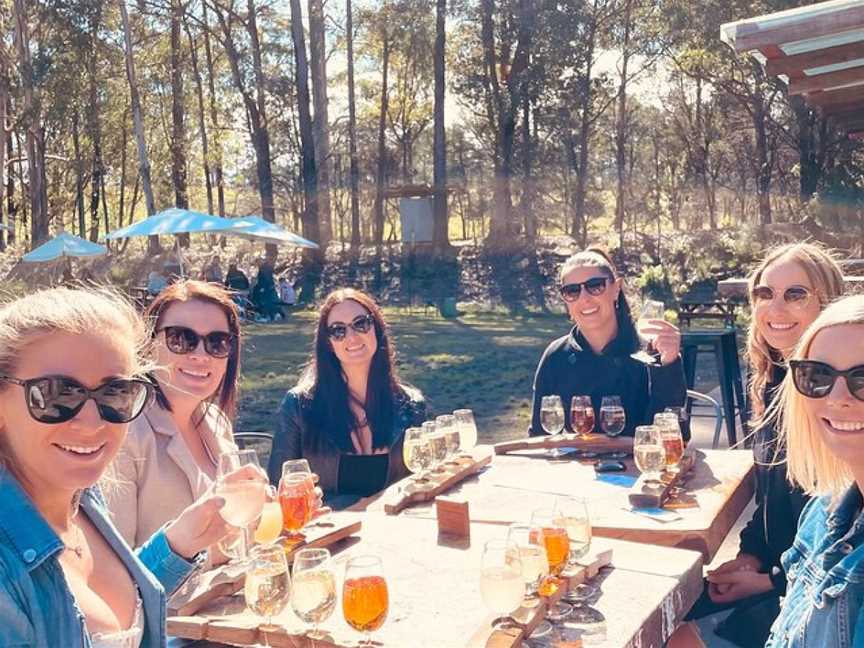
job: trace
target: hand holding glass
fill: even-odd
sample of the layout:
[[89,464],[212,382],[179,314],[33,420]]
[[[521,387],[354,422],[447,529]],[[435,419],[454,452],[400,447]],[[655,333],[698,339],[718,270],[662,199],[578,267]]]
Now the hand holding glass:
[[665,307],[662,302],[650,300],[646,300],[643,305],[636,326],[638,335],[643,344],[643,349],[631,355],[631,357],[649,365],[659,365],[659,355],[653,349],[654,334],[649,332],[652,326],[651,320],[663,320],[665,317]]

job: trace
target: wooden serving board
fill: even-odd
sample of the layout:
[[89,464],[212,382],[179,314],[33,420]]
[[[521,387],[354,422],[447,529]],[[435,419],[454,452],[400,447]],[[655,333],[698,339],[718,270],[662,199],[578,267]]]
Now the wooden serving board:
[[670,492],[674,487],[678,486],[695,465],[695,458],[693,454],[686,453],[681,459],[679,472],[675,473],[665,471],[661,476],[661,482],[648,482],[642,474],[630,491],[628,498],[631,505],[637,508],[662,508],[670,498]]
[[384,496],[384,511],[389,515],[395,515],[412,504],[426,502],[434,500],[436,496],[446,491],[482,469],[492,461],[492,454],[486,449],[475,449],[471,457],[460,457],[455,465],[446,467],[451,469],[436,473],[431,473],[428,481],[417,483],[410,478],[401,481],[387,490]]
[[[168,602],[169,614],[184,616],[194,614],[208,603],[221,597],[232,595],[243,587],[245,576],[245,570],[242,565],[228,563],[215,568],[194,573],[173,593]],[[340,512],[327,515],[307,526],[305,530],[305,539],[295,543],[284,538],[277,540],[284,548],[289,565],[298,551],[304,548],[315,547],[327,547],[359,532],[362,524],[360,515],[346,512]]]
[[569,434],[562,434],[558,435],[544,435],[509,441],[501,442],[494,445],[495,454],[507,454],[512,452],[561,448],[575,448],[582,451],[601,453],[612,452],[625,452],[632,455],[633,449],[633,438],[624,436],[614,437],[598,434],[593,434],[586,438]]

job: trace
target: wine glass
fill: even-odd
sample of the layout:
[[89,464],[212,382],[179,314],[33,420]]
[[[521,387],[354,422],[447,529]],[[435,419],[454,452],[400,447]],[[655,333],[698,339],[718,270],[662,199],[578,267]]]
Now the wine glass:
[[677,414],[668,412],[662,412],[655,414],[654,425],[660,428],[662,441],[665,453],[665,466],[668,471],[672,473],[680,472],[680,463],[683,456],[684,446],[682,433]]
[[[223,453],[219,458],[214,494],[223,498],[225,502],[219,513],[228,524],[241,529],[245,539],[240,548],[238,558],[246,559],[251,541],[248,535],[248,526],[261,515],[266,498],[267,483],[262,474],[256,451],[251,448]],[[259,469],[253,472],[244,468],[248,466],[254,466]]]
[[451,414],[444,414],[436,417],[436,423],[439,433],[443,435],[445,442],[446,451],[445,460],[445,464],[456,464],[455,457],[458,453],[460,444],[460,435],[458,426],[457,426],[455,417]]
[[381,559],[373,555],[361,555],[349,559],[346,565],[343,587],[342,606],[345,621],[354,629],[363,633],[362,645],[372,645],[372,633],[381,627],[386,619],[389,606],[389,597],[387,584],[383,571]]
[[[556,395],[544,395],[541,400],[541,408],[540,415],[541,425],[547,434],[552,435],[560,434],[564,428],[564,414],[563,407],[560,396]],[[561,450],[556,447],[551,449],[549,456],[553,458],[557,458],[561,456]]]
[[299,472],[289,472],[280,479],[278,491],[278,497],[283,519],[283,527],[290,539],[298,540],[303,537],[302,530],[311,519],[314,511],[314,488],[310,474]]
[[493,613],[499,616],[494,619],[492,625],[496,629],[504,629],[517,623],[511,614],[521,606],[525,590],[521,560],[517,548],[505,540],[489,540],[484,544],[481,562],[480,593],[484,605]]
[[427,421],[420,425],[429,442],[432,456],[432,463],[431,472],[440,472],[444,469],[441,466],[446,457],[446,441],[444,437],[440,432],[436,421]]
[[460,445],[463,457],[472,458],[471,451],[476,445],[478,438],[478,433],[472,410],[468,409],[458,409],[453,412],[456,421],[460,436]]
[[[570,544],[569,537],[561,516],[558,511],[551,509],[538,509],[531,514],[531,524],[539,529],[541,538],[546,551],[546,555],[550,575],[556,577],[560,576],[567,565],[570,551]],[[548,609],[547,617],[555,621],[565,618],[573,608],[569,605],[560,601]],[[550,578],[542,584],[540,591],[541,595],[552,595],[558,588],[557,582]]]
[[[260,520],[255,530],[253,538],[256,544],[268,544],[274,542],[281,534],[283,527],[283,517],[280,502],[275,497],[271,501],[267,501],[263,506]],[[273,491],[272,487],[268,486],[268,491]]]
[[[565,528],[570,543],[567,567],[573,568],[578,567],[578,560],[588,554],[591,545],[592,531],[587,502],[584,498],[568,496],[561,496],[556,499],[555,508],[559,516],[557,523]],[[562,598],[568,601],[572,600],[571,590],[564,594]]]
[[282,612],[289,601],[291,585],[287,561],[283,547],[276,545],[262,545],[254,548],[250,554],[250,560],[245,574],[244,592],[246,604],[252,612],[265,618],[265,627],[272,630],[276,627],[272,622],[272,617]]
[[653,425],[636,426],[634,437],[634,460],[638,469],[644,474],[647,483],[659,483],[662,470],[665,466],[665,452],[660,429]]
[[589,396],[581,395],[572,396],[570,413],[571,417],[571,429],[576,433],[584,440],[589,439],[594,429],[595,421],[593,405]]
[[601,429],[608,437],[616,437],[622,433],[626,424],[626,413],[623,407],[621,397],[619,396],[606,396],[602,398],[600,412],[600,421]]
[[428,482],[428,478],[423,474],[431,465],[433,458],[429,440],[423,432],[422,428],[416,427],[406,429],[403,440],[403,461],[405,465],[413,474],[412,483],[418,485],[423,482]]
[[662,302],[651,300],[647,300],[643,303],[636,326],[638,335],[642,343],[644,348],[635,353],[631,354],[632,358],[649,365],[659,365],[659,355],[653,349],[653,343],[655,335],[645,330],[652,327],[651,320],[663,320],[665,317],[665,307]]
[[294,556],[291,603],[295,614],[306,623],[312,623],[311,637],[320,637],[319,624],[331,617],[336,605],[336,577],[329,550],[322,548],[306,548],[301,550]]
[[541,531],[538,527],[528,524],[514,523],[509,526],[507,534],[507,542],[511,550],[521,561],[522,576],[525,583],[525,599],[535,598],[544,579],[549,575],[549,567],[546,555],[546,551],[542,541]]

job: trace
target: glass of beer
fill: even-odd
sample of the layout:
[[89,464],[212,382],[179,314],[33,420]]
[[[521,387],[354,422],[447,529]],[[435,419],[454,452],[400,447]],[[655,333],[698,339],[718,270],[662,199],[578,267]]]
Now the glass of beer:
[[254,541],[259,544],[268,544],[273,542],[278,538],[282,531],[283,527],[283,523],[281,506],[277,498],[273,501],[269,501],[265,503],[262,509],[261,517],[254,534]]
[[453,412],[459,430],[460,438],[460,447],[462,451],[462,456],[471,458],[471,450],[476,446],[478,439],[478,433],[472,410],[468,409],[458,409]]
[[294,556],[291,602],[295,614],[306,623],[312,623],[312,630],[309,637],[320,637],[319,624],[331,616],[336,606],[336,577],[329,550],[322,548],[306,548],[301,550]]
[[345,621],[354,629],[363,633],[362,645],[372,646],[372,633],[380,628],[386,620],[389,606],[389,597],[387,583],[384,576],[381,559],[373,555],[361,555],[349,559],[346,565],[342,596],[342,608]]
[[[540,587],[539,593],[543,596],[550,596],[558,590],[559,584],[557,577],[561,575],[568,563],[570,548],[570,541],[561,516],[555,509],[540,509],[533,512],[531,518],[531,524],[538,529],[546,554],[550,577],[546,578]],[[550,606],[547,612],[547,618],[556,621],[563,620],[572,610],[572,606],[560,601]]]
[[480,593],[483,604],[494,614],[498,615],[493,621],[492,628],[501,629],[512,626],[515,622],[511,614],[521,606],[525,591],[521,561],[518,548],[504,540],[490,540],[484,544],[481,561]]
[[659,483],[662,471],[666,465],[665,452],[660,428],[654,425],[636,426],[634,437],[634,460],[638,469],[642,472],[649,483]]
[[403,440],[403,461],[408,470],[412,472],[414,476],[412,481],[416,486],[424,482],[428,482],[428,478],[423,473],[431,467],[433,458],[429,440],[423,432],[422,428],[416,427],[406,429]]
[[660,428],[665,454],[665,466],[667,471],[675,473],[680,472],[680,463],[683,456],[684,446],[682,433],[679,422],[678,415],[674,413],[661,412],[656,414],[654,418],[654,425]]
[[[544,431],[550,435],[556,435],[562,432],[565,424],[563,407],[560,396],[556,395],[546,395],[541,397],[541,408],[540,415],[541,425]],[[553,458],[557,458],[561,456],[561,450],[557,447],[551,449],[549,456]]]
[[588,439],[594,430],[595,422],[594,410],[589,396],[582,395],[572,396],[570,412],[572,430],[583,439]]
[[258,616],[265,617],[267,628],[273,628],[272,617],[280,613],[285,608],[289,601],[291,586],[287,562],[283,548],[277,545],[263,545],[254,548],[250,555],[250,562],[246,572],[244,588],[245,601],[249,609]]
[[616,437],[622,433],[626,424],[626,414],[620,396],[606,396],[602,398],[600,412],[600,426],[602,431],[609,437]]
[[455,416],[451,414],[444,414],[436,417],[436,425],[439,433],[444,437],[446,450],[445,457],[445,463],[451,465],[456,464],[455,458],[459,451],[460,445],[460,433],[456,421]]
[[283,519],[283,528],[289,538],[296,539],[303,536],[302,531],[303,527],[311,520],[314,509],[313,499],[314,491],[311,476],[303,473],[289,473],[281,478],[279,485],[278,497]]

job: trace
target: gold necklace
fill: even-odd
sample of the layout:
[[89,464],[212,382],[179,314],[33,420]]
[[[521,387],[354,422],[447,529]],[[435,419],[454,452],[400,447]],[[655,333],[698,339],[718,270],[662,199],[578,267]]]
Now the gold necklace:
[[[82,536],[82,542],[74,545],[69,543],[64,540],[63,542],[65,549],[71,551],[77,556],[79,560],[83,558],[84,544]],[[83,536],[83,531],[77,525],[73,525],[76,531],[76,535],[80,535]]]

